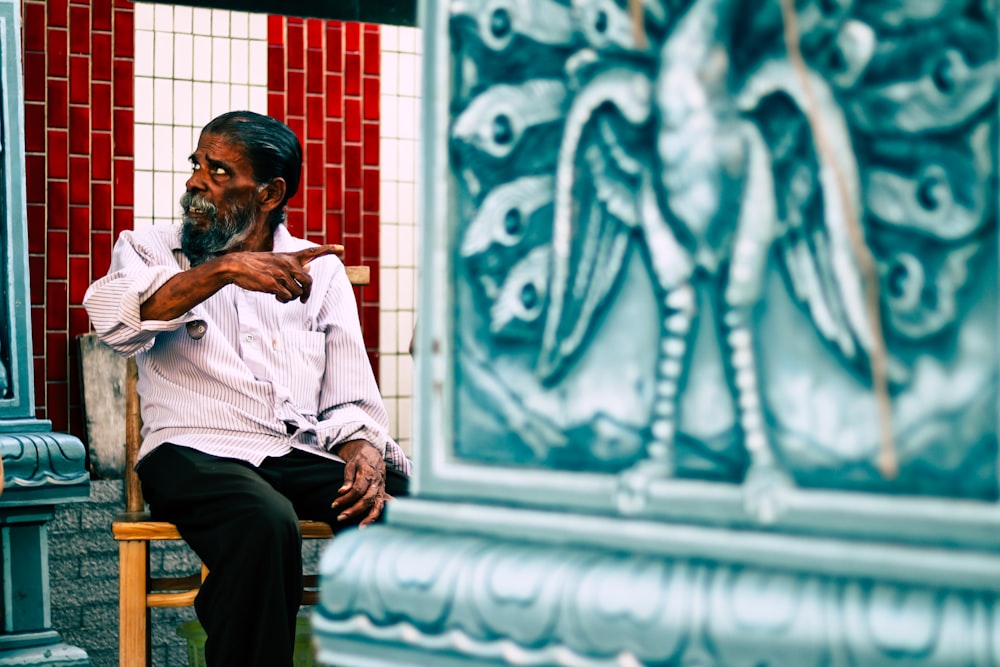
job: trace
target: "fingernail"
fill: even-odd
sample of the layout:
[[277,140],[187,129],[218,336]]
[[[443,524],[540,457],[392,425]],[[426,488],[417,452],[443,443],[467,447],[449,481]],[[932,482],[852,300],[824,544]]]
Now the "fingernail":
[[342,513],[337,517],[337,521],[340,522],[344,521],[347,517],[346,513]]
[[333,509],[337,508],[338,504],[338,501],[334,501],[331,505],[331,509]]
[[338,489],[338,493],[342,493],[346,491],[348,488],[348,487],[345,483],[345,485],[341,487]]

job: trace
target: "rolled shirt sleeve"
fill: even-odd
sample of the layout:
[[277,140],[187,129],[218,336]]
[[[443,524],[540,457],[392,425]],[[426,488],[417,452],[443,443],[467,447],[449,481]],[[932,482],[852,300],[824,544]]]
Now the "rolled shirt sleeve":
[[151,242],[139,243],[134,234],[127,231],[121,234],[113,250],[112,263],[108,274],[90,286],[85,295],[83,302],[96,332],[102,341],[124,356],[133,356],[152,347],[158,333],[176,329],[187,322],[198,319],[194,310],[170,321],[142,320],[140,314],[141,304],[181,270],[168,243],[158,246],[156,241],[162,239],[162,235],[146,236]]

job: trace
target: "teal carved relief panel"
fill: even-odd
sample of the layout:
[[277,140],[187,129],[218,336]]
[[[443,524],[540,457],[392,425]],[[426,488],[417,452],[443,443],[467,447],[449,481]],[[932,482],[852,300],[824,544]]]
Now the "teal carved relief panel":
[[430,71],[437,101],[450,111],[431,153],[448,165],[430,188],[429,239],[449,239],[428,258],[447,269],[423,297],[447,306],[433,339],[446,356],[441,376],[448,443],[445,467],[502,466],[525,473],[551,470],[615,476],[617,490],[604,509],[641,514],[654,487],[669,479],[739,487],[746,516],[767,524],[779,519],[788,498],[805,489],[994,502],[998,499],[997,464],[996,15],[989,2],[742,2],[727,0],[617,2],[465,0],[434,5],[446,41]]

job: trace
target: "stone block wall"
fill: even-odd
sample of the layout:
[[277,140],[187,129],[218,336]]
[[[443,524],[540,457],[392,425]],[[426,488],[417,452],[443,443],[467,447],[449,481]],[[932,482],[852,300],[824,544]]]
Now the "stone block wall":
[[[87,503],[65,504],[57,507],[54,519],[49,526],[50,576],[52,592],[52,624],[66,642],[86,650],[94,667],[118,667],[118,549],[110,528],[113,517],[125,507],[122,480],[96,480],[91,483],[90,499]],[[182,623],[195,618],[194,607],[153,609],[152,618],[152,663],[154,667],[183,667],[187,665],[186,641],[175,633]],[[153,576],[185,575],[198,570],[199,560],[184,542],[161,542],[152,544],[150,565]],[[317,541],[306,541],[304,551],[307,572],[316,573],[319,552],[323,545]]]

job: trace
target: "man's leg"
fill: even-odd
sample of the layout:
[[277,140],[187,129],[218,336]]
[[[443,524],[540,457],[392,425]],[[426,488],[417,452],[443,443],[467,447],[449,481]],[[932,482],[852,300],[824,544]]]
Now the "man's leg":
[[243,666],[283,667],[292,665],[296,614],[301,600],[302,582],[301,543],[298,520],[291,502],[264,480],[252,466],[238,461],[216,458],[185,447],[162,445],[139,464],[138,473],[155,519],[175,522],[182,536],[210,570],[195,602],[196,611],[207,633],[206,660],[209,667]]

